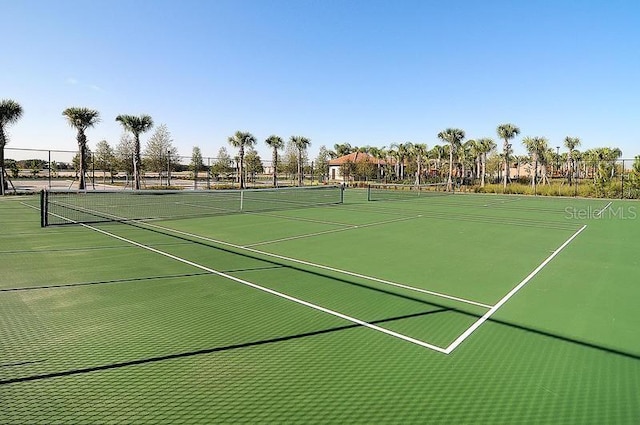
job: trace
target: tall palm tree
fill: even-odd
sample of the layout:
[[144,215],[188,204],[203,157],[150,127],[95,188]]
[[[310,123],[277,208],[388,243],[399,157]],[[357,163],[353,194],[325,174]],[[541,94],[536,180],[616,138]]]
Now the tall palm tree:
[[303,154],[307,148],[311,143],[310,139],[302,136],[291,136],[290,140],[296,148],[297,152],[298,179],[298,186],[303,186]]
[[492,152],[496,147],[495,142],[490,138],[482,138],[477,140],[477,149],[481,156],[481,169],[480,173],[481,183],[481,187],[485,187],[485,181],[486,169],[487,157],[488,153]]
[[575,171],[574,169],[576,148],[580,146],[582,141],[577,137],[573,137],[567,136],[564,140],[564,145],[568,150],[568,182],[571,187],[572,183],[572,178]]
[[500,138],[504,140],[503,147],[504,163],[504,167],[503,188],[506,189],[507,183],[509,179],[509,157],[511,153],[511,144],[508,142],[520,133],[520,129],[516,126],[512,124],[508,123],[506,124],[502,124],[497,127],[497,134]]
[[272,148],[272,155],[273,177],[273,186],[277,188],[277,177],[278,155],[278,151],[284,147],[284,143],[280,136],[272,135],[264,141],[268,146]]
[[256,138],[249,132],[236,131],[236,133],[228,138],[228,142],[234,147],[238,148],[238,173],[239,189],[245,189],[244,178],[244,161],[245,147],[251,147],[255,146],[256,142]]
[[462,140],[465,138],[465,133],[463,130],[455,128],[448,128],[438,133],[437,137],[445,142],[449,143],[449,170],[447,184],[447,191],[451,191],[452,189],[453,156],[453,155],[461,144]]
[[140,134],[147,131],[153,127],[153,121],[150,115],[145,115],[135,116],[133,115],[117,115],[116,121],[120,122],[124,128],[126,130],[130,132],[134,135],[134,149],[133,162],[134,184],[134,189],[139,190],[141,186],[140,184],[141,180],[141,168],[140,145]]
[[99,113],[98,111],[83,107],[71,107],[64,110],[62,114],[66,118],[69,125],[73,128],[77,130],[77,141],[79,149],[79,189],[84,190],[86,185],[85,180],[87,152],[87,138],[85,133],[86,129],[93,127],[100,121]]
[[543,166],[546,166],[547,151],[549,151],[547,139],[543,137],[526,137],[521,141],[529,153],[530,157],[533,162],[533,170],[531,180],[532,186],[535,190],[537,179],[539,162],[543,161]]
[[23,113],[23,109],[16,101],[9,99],[2,99],[0,102],[0,195],[5,195],[6,183],[5,179],[6,173],[4,163],[4,152],[5,146],[8,141],[8,137],[6,132],[6,128],[20,119]]

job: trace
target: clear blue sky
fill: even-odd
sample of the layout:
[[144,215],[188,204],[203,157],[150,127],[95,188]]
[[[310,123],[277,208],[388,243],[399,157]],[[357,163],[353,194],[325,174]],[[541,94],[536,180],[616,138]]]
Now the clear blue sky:
[[392,142],[439,143],[436,134],[449,126],[465,129],[468,138],[494,137],[497,124],[511,122],[521,127],[522,135],[515,141],[516,153],[522,153],[521,136],[545,136],[555,148],[568,135],[581,137],[582,149],[617,145],[628,159],[640,153],[640,4],[637,0],[567,1],[526,0],[497,1],[253,0],[167,1],[159,0],[1,1],[3,42],[0,72],[0,98],[16,99],[24,108],[24,117],[10,128],[10,147],[76,149],[75,134],[60,114],[71,105],[99,109],[103,121],[87,133],[92,149],[101,138],[116,146],[122,131],[115,118],[118,114],[151,114],[156,124],[166,123],[181,154],[190,156],[193,145],[199,146],[205,156],[214,156],[220,148],[236,130],[251,131],[259,140],[258,149],[264,159],[271,157],[263,142],[271,133],[282,136],[303,135],[313,140],[309,155],[313,158],[320,146],[346,142],[352,145],[389,146]]

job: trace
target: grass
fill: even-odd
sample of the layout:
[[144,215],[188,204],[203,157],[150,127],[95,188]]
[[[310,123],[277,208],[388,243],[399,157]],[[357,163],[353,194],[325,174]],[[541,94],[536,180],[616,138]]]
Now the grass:
[[[394,202],[367,202],[365,190],[348,189],[342,206],[155,222],[140,225],[100,224],[98,229],[215,270],[217,275],[80,225],[40,229],[35,197],[0,198],[0,236],[3,271],[0,283],[0,418],[8,423],[452,423],[555,423],[572,424],[637,423],[640,418],[640,342],[638,338],[637,242],[640,236],[634,201],[608,201],[477,194],[464,194]],[[586,229],[448,356],[229,279],[242,280],[444,348],[486,312],[486,308],[387,284],[391,282],[494,305],[584,225]]]

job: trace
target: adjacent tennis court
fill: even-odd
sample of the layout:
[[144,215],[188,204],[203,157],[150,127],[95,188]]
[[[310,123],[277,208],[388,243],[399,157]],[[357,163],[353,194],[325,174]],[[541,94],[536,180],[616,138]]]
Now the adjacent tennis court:
[[321,187],[310,190],[188,192],[48,193],[42,201],[36,195],[0,199],[0,342],[0,422],[19,423],[536,423],[640,423],[640,308],[637,202],[463,194],[449,195],[433,188],[405,193],[401,188],[347,189]]

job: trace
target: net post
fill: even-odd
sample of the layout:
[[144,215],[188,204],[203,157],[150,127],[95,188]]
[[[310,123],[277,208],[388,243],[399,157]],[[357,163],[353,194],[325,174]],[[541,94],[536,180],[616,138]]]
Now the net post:
[[243,209],[244,194],[244,190],[240,190],[240,210],[242,213]]
[[345,188],[344,184],[340,186],[340,199],[339,203],[342,204],[344,203],[344,194]]
[[368,184],[367,187],[367,201],[371,201],[371,184]]
[[40,201],[41,223],[41,227],[47,227],[48,225],[48,191],[44,189],[41,192],[40,197]]

